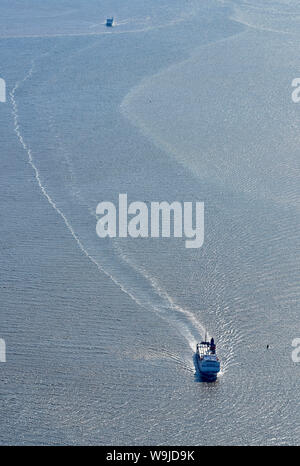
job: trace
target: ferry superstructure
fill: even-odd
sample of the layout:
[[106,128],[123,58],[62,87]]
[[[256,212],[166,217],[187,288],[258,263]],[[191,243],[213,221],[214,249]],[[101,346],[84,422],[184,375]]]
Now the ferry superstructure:
[[216,354],[216,346],[213,337],[209,342],[205,340],[197,344],[196,349],[196,358],[199,370],[203,378],[211,381],[216,379],[218,374],[220,370],[220,362]]
[[108,27],[112,27],[114,22],[114,18],[112,16],[111,18],[107,18],[106,21],[106,26]]

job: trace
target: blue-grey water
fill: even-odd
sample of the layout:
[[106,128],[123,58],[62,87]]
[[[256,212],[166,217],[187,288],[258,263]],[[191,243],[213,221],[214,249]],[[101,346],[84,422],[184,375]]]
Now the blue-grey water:
[[[0,337],[6,340],[6,363],[0,363],[0,444],[58,445],[63,444],[172,445],[234,444],[267,445],[299,444],[300,428],[299,391],[300,364],[292,360],[292,340],[300,336],[299,316],[300,274],[299,203],[300,187],[300,107],[291,100],[291,81],[300,75],[300,6],[297,0],[187,0],[112,1],[80,0],[2,0],[0,6],[0,77],[7,81],[7,103],[0,103],[0,194],[1,304]],[[129,201],[205,201],[205,240],[202,249],[185,249],[183,239],[121,239],[101,240],[96,234],[96,205],[103,200],[117,203],[119,193],[128,193]],[[196,342],[204,336],[205,330],[216,339],[223,369],[216,383],[201,383],[195,372],[193,357]],[[114,14],[117,24],[110,31],[104,27],[105,18]]]

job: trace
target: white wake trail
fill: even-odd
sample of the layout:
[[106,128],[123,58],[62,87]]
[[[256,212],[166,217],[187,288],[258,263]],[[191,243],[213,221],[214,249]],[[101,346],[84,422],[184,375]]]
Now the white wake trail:
[[48,202],[62,219],[81,250],[91,262],[95,264],[97,268],[109,278],[126,294],[135,302],[144,308],[145,306],[117,280],[103,268],[100,263],[93,258],[85,248],[67,218],[48,193],[42,182],[37,166],[35,165],[31,150],[24,140],[20,131],[18,107],[15,96],[16,92],[22,84],[26,82],[32,75],[34,70],[34,61],[32,61],[32,65],[29,71],[23,79],[17,82],[11,92],[9,93],[12,105],[12,111],[14,122],[14,130],[23,148],[26,152],[28,156],[28,161],[34,172],[36,180],[44,196]]
[[[89,260],[106,276],[137,304],[145,309],[149,309],[149,305],[155,313],[161,318],[173,326],[187,341],[192,350],[194,350],[197,339],[201,334],[203,336],[206,331],[191,312],[178,306],[166,292],[160,288],[156,280],[145,271],[140,269],[125,257],[121,253],[121,258],[146,279],[150,286],[156,298],[153,303],[147,299],[140,299],[104,268],[88,251],[84,246],[78,236],[68,219],[52,198],[43,184],[40,173],[35,163],[31,149],[24,139],[20,130],[18,106],[16,99],[16,94],[21,85],[31,78],[34,71],[35,61],[33,60],[30,69],[24,78],[17,82],[9,94],[12,105],[12,111],[14,123],[14,130],[25,152],[27,153],[28,161],[33,170],[35,178],[43,195],[51,206],[62,219],[80,249]],[[157,296],[162,302],[157,302]],[[95,212],[89,212],[94,216]]]
[[161,299],[161,303],[158,307],[154,302],[153,307],[154,311],[162,318],[166,320],[170,324],[187,340],[192,350],[194,351],[198,341],[206,335],[208,339],[211,338],[207,330],[197,319],[191,311],[178,305],[168,293],[162,288],[158,282],[145,268],[138,265],[124,253],[118,244],[114,243],[113,247],[114,247],[118,254],[122,259],[126,263],[139,274],[147,280],[153,291],[153,293]]

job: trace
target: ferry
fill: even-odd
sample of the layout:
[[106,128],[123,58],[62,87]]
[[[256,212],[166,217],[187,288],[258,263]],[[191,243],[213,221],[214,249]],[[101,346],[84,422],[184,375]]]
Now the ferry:
[[216,354],[216,346],[213,338],[211,338],[210,342],[206,341],[206,337],[205,340],[197,344],[196,349],[196,357],[197,363],[201,376],[205,379],[212,381],[216,380],[218,372],[220,371],[220,362]]
[[107,18],[106,21],[106,26],[108,27],[112,27],[113,25],[114,19],[113,17],[111,18]]

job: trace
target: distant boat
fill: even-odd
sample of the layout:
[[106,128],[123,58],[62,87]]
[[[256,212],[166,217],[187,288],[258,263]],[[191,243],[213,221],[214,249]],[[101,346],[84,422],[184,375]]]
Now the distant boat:
[[218,372],[220,371],[220,363],[218,358],[216,354],[216,346],[213,337],[210,342],[206,341],[201,341],[203,342],[197,344],[196,349],[196,355],[198,367],[201,374],[204,378],[211,381],[216,380]]
[[106,21],[106,26],[108,27],[112,27],[113,25],[114,19],[113,17],[111,18],[107,18]]

